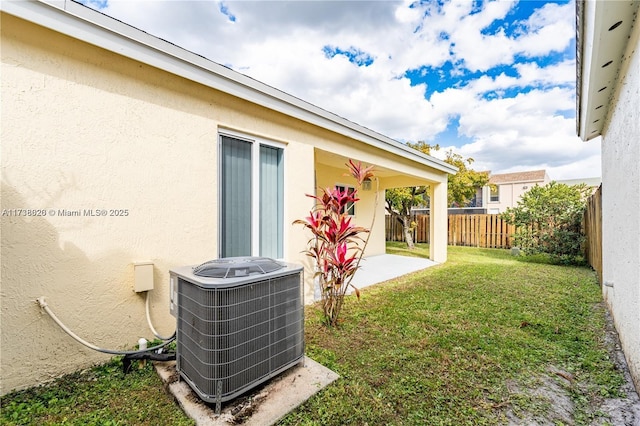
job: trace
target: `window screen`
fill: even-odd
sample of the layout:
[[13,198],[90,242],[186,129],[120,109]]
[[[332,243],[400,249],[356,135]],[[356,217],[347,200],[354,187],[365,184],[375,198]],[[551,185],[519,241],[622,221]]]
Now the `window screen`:
[[221,237],[220,257],[243,256],[251,255],[251,216],[252,184],[251,163],[252,143],[230,137],[224,136],[221,139]]
[[274,258],[283,258],[283,206],[284,184],[282,159],[283,150],[279,148],[264,145],[260,145],[260,162],[259,221],[260,229],[259,233],[260,247],[259,255]]

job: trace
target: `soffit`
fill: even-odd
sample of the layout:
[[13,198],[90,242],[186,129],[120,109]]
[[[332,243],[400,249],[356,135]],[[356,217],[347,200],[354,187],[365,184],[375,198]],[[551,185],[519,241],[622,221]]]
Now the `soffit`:
[[635,0],[615,1],[591,1],[577,0],[577,48],[576,52],[577,66],[577,133],[585,141],[600,135],[606,121],[619,77],[620,71],[627,59],[627,44],[636,19],[640,2]]

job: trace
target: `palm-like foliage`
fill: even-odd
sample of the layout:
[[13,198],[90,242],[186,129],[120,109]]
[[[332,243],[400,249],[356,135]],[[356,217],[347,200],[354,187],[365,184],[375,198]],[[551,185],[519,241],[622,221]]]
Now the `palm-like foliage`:
[[[316,205],[308,217],[303,220],[296,220],[293,224],[301,224],[313,234],[304,253],[315,261],[316,275],[320,285],[322,298],[322,306],[327,324],[333,326],[337,325],[345,293],[351,285],[354,289],[359,298],[359,290],[352,286],[351,281],[359,266],[359,263],[369,238],[363,239],[360,235],[369,233],[369,229],[355,225],[346,212],[346,207],[352,203],[358,202],[357,189],[351,192],[334,188],[323,188],[320,195],[306,195],[316,200]],[[372,166],[362,167],[361,163],[354,163],[351,159],[347,165],[351,176],[355,178],[360,188],[365,180],[371,180],[373,176]]]

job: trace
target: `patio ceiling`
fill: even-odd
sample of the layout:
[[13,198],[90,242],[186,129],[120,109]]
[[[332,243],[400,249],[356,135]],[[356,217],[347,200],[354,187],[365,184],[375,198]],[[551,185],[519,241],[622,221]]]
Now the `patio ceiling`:
[[640,2],[632,0],[620,1],[591,1],[577,0],[577,49],[576,53],[577,65],[577,133],[585,142],[601,134],[608,115],[611,100],[616,94],[616,89],[620,73],[628,63],[629,51],[628,40],[638,13]]
[[[373,164],[375,176],[383,180],[388,180],[394,178],[415,178],[415,185],[424,185],[428,179],[420,176],[413,176],[400,169],[394,169],[382,166],[362,160],[358,158],[353,158],[354,161],[362,161],[363,165],[367,166]],[[316,162],[319,164],[334,168],[345,169],[346,172],[346,165],[350,159],[349,157],[334,153],[319,149],[315,150]],[[428,166],[422,166],[427,170]]]

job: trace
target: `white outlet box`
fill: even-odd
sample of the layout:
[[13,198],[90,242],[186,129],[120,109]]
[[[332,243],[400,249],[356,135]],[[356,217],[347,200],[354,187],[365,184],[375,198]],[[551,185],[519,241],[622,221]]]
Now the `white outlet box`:
[[134,263],[134,292],[141,292],[153,290],[154,287],[153,270],[154,263],[149,261],[147,262],[138,262]]

